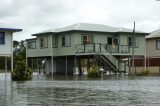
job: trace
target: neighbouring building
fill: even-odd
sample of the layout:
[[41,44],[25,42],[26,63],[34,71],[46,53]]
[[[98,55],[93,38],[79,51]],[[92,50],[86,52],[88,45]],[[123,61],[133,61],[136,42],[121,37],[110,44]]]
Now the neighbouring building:
[[155,31],[154,31],[149,35],[146,37],[146,46],[147,48],[146,47],[147,58],[147,62],[146,63],[148,67],[153,66],[160,66],[160,29],[159,29]]
[[[3,60],[5,61],[3,63],[5,64],[5,68],[7,71],[7,58],[10,57],[11,59],[10,58],[11,62],[11,70],[13,70],[13,33],[16,32],[22,31],[22,29],[13,28],[8,26],[4,24],[1,24],[0,22],[0,57],[1,59],[4,58]],[[1,62],[2,64],[2,61]]]
[[33,68],[36,64],[37,69],[41,64],[42,60],[45,60],[46,66],[47,74],[66,74],[66,75],[70,74],[74,74],[78,68],[79,73],[85,70],[84,67],[91,67],[92,65],[96,65],[99,67],[103,67],[105,71],[114,72],[130,72],[130,61],[132,57],[132,48],[134,47],[135,58],[144,58],[145,52],[145,36],[148,34],[143,32],[137,31],[135,32],[134,43],[133,42],[133,30],[124,28],[117,28],[109,26],[99,24],[80,23],[72,25],[61,28],[51,29],[39,33],[31,34],[36,38],[27,39],[27,45],[26,56],[28,61],[28,65]]

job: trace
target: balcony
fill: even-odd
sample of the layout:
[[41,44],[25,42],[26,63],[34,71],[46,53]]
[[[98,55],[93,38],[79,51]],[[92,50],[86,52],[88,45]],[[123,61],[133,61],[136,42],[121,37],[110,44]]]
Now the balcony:
[[116,53],[125,54],[130,53],[130,50],[128,45],[113,45],[103,44],[97,43],[94,43],[90,44],[79,44],[75,46],[76,50],[76,53],[90,53],[97,52],[101,52],[101,47],[102,49],[101,45],[102,46],[108,51],[111,53]]
[[106,49],[111,53],[122,53],[123,54],[130,53],[130,49],[128,45],[106,45]]

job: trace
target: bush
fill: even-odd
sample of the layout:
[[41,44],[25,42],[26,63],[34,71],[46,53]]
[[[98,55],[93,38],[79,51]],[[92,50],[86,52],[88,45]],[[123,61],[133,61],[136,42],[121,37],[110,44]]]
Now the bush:
[[24,61],[17,61],[16,65],[14,69],[11,73],[11,79],[14,81],[18,81],[31,80],[32,76],[32,72],[30,68],[29,70],[28,66],[27,68]]
[[92,66],[90,70],[88,72],[87,77],[90,78],[99,78],[100,76],[97,70],[97,67],[96,66]]
[[149,70],[143,70],[142,72],[135,74],[138,76],[145,76],[149,75]]

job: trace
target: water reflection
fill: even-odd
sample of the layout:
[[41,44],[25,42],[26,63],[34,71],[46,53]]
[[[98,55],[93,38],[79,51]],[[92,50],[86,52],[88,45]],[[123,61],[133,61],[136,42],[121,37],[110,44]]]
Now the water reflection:
[[98,106],[96,105],[105,106],[109,105],[114,106],[122,106],[127,105],[125,106],[132,105],[130,106],[137,105],[145,105],[151,106],[160,105],[160,78],[158,77],[130,77],[124,76],[122,77],[114,76],[103,79],[98,79],[94,80],[92,79],[88,79],[85,77],[82,78],[78,77],[72,77],[68,76],[68,77],[63,76],[53,77],[46,76],[40,75],[42,76],[34,76],[33,81],[19,82],[12,81],[8,79],[5,81],[0,78],[0,106],[29,106],[27,105],[36,106],[91,106]]

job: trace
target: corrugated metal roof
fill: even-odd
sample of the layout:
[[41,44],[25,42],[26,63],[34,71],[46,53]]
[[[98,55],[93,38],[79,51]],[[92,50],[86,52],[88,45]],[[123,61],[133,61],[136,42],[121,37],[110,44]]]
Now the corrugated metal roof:
[[21,29],[12,27],[6,24],[0,23],[0,31],[7,31],[18,32],[23,30]]
[[156,30],[152,32],[150,33],[152,34],[150,34],[146,37],[147,39],[152,38],[160,38],[160,29],[159,29],[157,30]]
[[[133,32],[133,30],[124,28],[117,28],[105,25],[99,24],[82,23],[77,23],[79,24],[75,24],[61,28],[51,29],[46,30],[42,32],[34,34],[32,35],[36,35],[46,33],[54,33],[54,32],[56,33],[68,31],[75,31],[73,30],[80,31],[89,31],[104,32],[114,32],[112,33],[119,32]],[[135,31],[138,33],[143,33],[145,32]]]
[[31,38],[29,39],[25,39],[26,41],[35,40],[38,38]]

